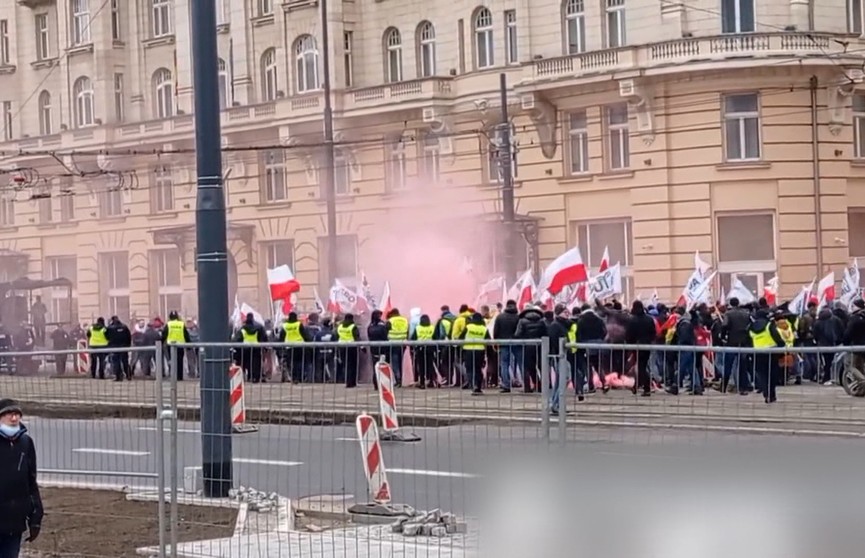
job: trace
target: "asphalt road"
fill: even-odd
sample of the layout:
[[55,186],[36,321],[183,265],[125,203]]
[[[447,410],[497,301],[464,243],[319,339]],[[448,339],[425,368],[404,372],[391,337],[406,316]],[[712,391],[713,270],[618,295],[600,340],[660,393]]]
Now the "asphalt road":
[[[690,536],[700,533],[728,542],[742,539],[797,538],[796,552],[778,555],[797,558],[799,549],[814,549],[800,556],[862,556],[856,535],[865,493],[861,472],[865,459],[865,443],[829,437],[758,436],[701,432],[680,433],[627,429],[572,429],[564,448],[542,446],[535,429],[518,427],[458,426],[416,431],[424,440],[413,444],[385,444],[383,454],[395,501],[423,509],[438,508],[493,520],[488,524],[504,533],[540,533],[535,522],[545,516],[544,525],[587,531],[586,545],[597,541],[599,556],[612,556],[609,544],[619,544],[615,556],[631,556],[623,539],[596,536],[614,523],[655,544],[658,529],[675,528]],[[352,427],[263,426],[259,432],[233,436],[236,483],[296,498],[320,494],[348,494],[366,502],[366,487],[359,446]],[[157,434],[154,421],[45,419],[33,417],[26,421],[37,444],[43,478],[76,482],[154,486],[156,481],[134,475],[157,472]],[[178,447],[181,468],[201,463],[198,425],[183,423],[179,426]],[[88,474],[65,475],[62,471],[113,472],[112,476]],[[662,547],[670,558],[679,556],[668,546]],[[760,557],[775,557],[770,548]],[[679,536],[662,544],[681,541]]]

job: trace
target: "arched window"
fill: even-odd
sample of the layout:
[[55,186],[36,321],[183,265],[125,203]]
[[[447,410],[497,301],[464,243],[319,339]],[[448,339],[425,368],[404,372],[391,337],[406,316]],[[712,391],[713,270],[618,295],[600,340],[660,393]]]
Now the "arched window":
[[154,100],[154,117],[160,119],[169,118],[174,115],[174,92],[172,76],[171,72],[164,68],[160,68],[154,74],[153,78]]
[[402,80],[402,45],[400,32],[395,28],[390,28],[385,31],[384,37],[385,55],[385,65],[386,71],[385,80],[389,83],[394,83]]
[[218,83],[220,106],[221,110],[227,108],[231,103],[231,93],[229,71],[225,60],[220,58],[218,61]]
[[564,15],[566,46],[566,50],[567,54],[576,54],[585,52],[585,19],[584,0],[565,0]]
[[91,80],[87,77],[80,77],[73,83],[74,111],[74,121],[76,127],[80,127],[89,126],[94,124],[94,95]]
[[296,82],[297,92],[302,93],[319,89],[318,58],[318,53],[315,38],[310,35],[303,35],[295,41],[294,49],[296,60],[296,74],[295,78]]
[[430,77],[436,74],[436,42],[435,29],[432,23],[428,21],[424,21],[419,25],[417,33],[418,43],[418,61],[419,77]]
[[261,59],[262,91],[262,101],[272,101],[277,98],[278,84],[278,80],[276,51],[273,47],[264,52]]
[[482,7],[477,10],[473,22],[475,38],[475,44],[476,66],[480,69],[492,67],[494,64],[493,21],[492,14],[489,9]]
[[51,102],[51,94],[47,91],[42,91],[39,96],[38,100],[39,112],[39,117],[40,135],[44,136],[52,134]]

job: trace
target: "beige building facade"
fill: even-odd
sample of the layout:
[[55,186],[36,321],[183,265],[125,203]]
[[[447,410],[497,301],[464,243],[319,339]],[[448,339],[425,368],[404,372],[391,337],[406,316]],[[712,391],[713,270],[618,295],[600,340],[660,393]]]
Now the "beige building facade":
[[[861,0],[563,0],[418,1],[331,0],[328,17],[335,117],[338,275],[349,280],[390,263],[426,258],[431,230],[446,239],[448,250],[472,257],[478,278],[500,270],[506,249],[518,254],[519,267],[539,269],[569,247],[579,245],[590,266],[597,266],[605,246],[624,267],[629,291],[675,298],[692,270],[695,250],[719,270],[719,290],[737,277],[756,290],[777,273],[785,296],[817,276],[865,255],[865,98]],[[18,0],[0,4],[0,105],[3,134],[0,151],[0,280],[65,277],[74,281],[72,315],[66,290],[46,291],[52,321],[87,320],[96,315],[149,316],[175,309],[196,314],[194,124],[188,0]],[[219,81],[228,221],[230,295],[264,308],[266,268],[289,263],[303,285],[325,291],[327,233],[321,182],[323,176],[321,27],[317,0],[218,0]],[[517,218],[512,242],[506,242],[501,199],[501,72],[507,75]],[[300,299],[308,305],[313,291],[305,287]]]

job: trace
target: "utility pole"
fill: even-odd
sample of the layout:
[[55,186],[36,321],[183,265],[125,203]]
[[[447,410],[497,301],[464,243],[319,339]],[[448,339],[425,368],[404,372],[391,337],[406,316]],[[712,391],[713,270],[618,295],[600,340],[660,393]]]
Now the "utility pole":
[[[323,110],[325,151],[324,166],[325,175],[324,194],[326,202],[327,225],[327,254],[328,288],[334,284],[336,278],[337,256],[337,226],[336,205],[334,135],[331,92],[330,47],[327,0],[320,0],[321,15],[323,62],[323,84],[324,106]],[[321,272],[321,264],[319,264],[319,272]]]
[[501,119],[500,132],[498,140],[499,158],[499,167],[502,174],[502,213],[505,230],[504,241],[504,252],[506,280],[509,284],[515,280],[517,272],[515,268],[514,249],[515,223],[515,201],[514,197],[513,164],[511,126],[508,109],[507,77],[506,73],[500,73]]
[[[227,232],[222,163],[216,32],[216,3],[211,0],[191,0],[191,32],[193,67],[195,135],[197,182],[196,228],[198,303],[201,341],[205,343],[226,342],[229,332],[227,257]],[[221,348],[205,347],[202,365],[200,386],[203,480],[205,497],[226,498],[233,483],[229,377],[228,373],[230,362],[227,351]]]

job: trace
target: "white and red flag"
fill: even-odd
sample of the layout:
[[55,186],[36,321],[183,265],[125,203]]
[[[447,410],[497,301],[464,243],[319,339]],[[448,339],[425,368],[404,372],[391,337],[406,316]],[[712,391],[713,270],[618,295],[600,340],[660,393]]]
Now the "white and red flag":
[[282,301],[282,312],[287,315],[291,310],[293,306],[293,296],[300,290],[301,286],[294,276],[288,265],[282,265],[272,269],[267,269],[267,278],[272,302]]
[[769,306],[775,306],[777,303],[777,297],[779,289],[779,280],[776,274],[768,281],[764,287],[763,292],[763,296]]
[[546,291],[553,295],[555,295],[562,291],[565,287],[579,283],[588,281],[587,270],[578,247],[574,247],[557,258],[546,268],[541,279],[540,286],[540,291]]
[[817,287],[817,295],[819,303],[819,307],[830,306],[835,299],[835,275],[833,271],[820,280]]
[[521,311],[529,304],[533,302],[536,292],[536,287],[532,272],[531,270],[526,270],[517,282],[515,289],[516,293],[513,298],[516,300],[518,309]]
[[380,309],[385,317],[386,317],[393,308],[391,297],[391,292],[389,282],[385,280],[383,292],[381,297],[379,309]]

